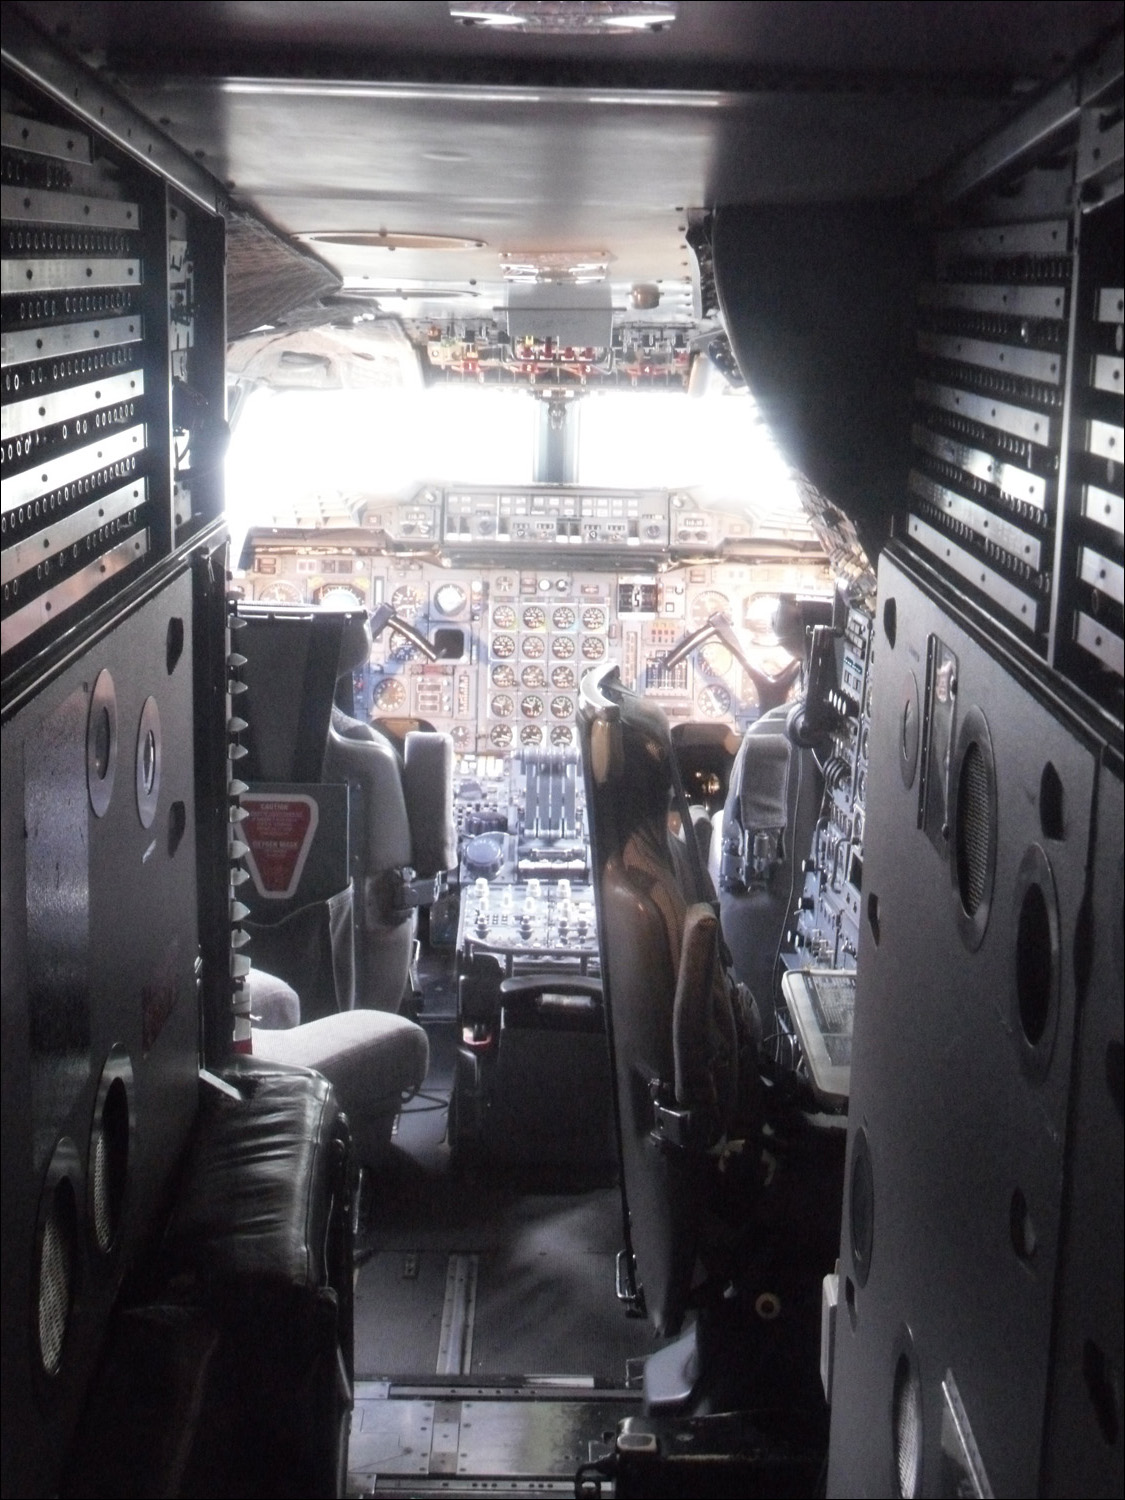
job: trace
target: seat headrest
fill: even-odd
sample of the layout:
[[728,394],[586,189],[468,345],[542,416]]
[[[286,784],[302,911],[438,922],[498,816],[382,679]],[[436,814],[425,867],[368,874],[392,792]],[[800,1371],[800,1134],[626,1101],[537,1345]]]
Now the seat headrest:
[[349,676],[365,665],[369,660],[372,647],[372,637],[369,618],[365,613],[349,612],[345,617],[341,641],[337,677]]

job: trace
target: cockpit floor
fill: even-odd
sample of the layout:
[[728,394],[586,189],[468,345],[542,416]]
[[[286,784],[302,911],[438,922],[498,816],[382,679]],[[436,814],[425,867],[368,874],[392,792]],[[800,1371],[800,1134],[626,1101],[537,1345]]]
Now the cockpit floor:
[[[490,1162],[454,1163],[445,1140],[445,1112],[452,1080],[456,1022],[421,1016],[431,1041],[431,1069],[422,1093],[402,1112],[390,1157],[374,1180],[357,1247],[360,1264],[356,1285],[356,1372],[362,1378],[403,1379],[436,1375],[597,1377],[599,1385],[624,1387],[627,1361],[649,1354],[659,1344],[646,1320],[628,1317],[615,1295],[615,1261],[622,1244],[620,1192],[602,1181]],[[472,1278],[467,1314],[471,1325],[458,1357],[451,1355],[442,1328],[449,1321],[453,1282],[459,1271]]]

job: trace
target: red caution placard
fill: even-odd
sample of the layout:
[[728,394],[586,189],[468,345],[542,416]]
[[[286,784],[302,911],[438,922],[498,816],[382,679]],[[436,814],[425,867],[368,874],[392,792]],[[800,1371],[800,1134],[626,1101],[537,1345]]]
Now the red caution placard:
[[243,794],[242,805],[247,814],[241,825],[241,833],[248,846],[247,863],[255,886],[260,896],[269,899],[288,899],[297,888],[319,822],[319,808],[314,798],[301,794],[250,793]]

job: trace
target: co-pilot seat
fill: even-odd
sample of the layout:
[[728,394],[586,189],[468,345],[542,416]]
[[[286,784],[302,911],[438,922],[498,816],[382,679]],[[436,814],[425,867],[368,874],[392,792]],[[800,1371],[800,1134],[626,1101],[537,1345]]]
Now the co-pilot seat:
[[416,935],[418,906],[432,902],[440,893],[443,876],[458,863],[453,808],[454,751],[451,736],[431,731],[408,731],[401,753],[391,740],[352,715],[352,677],[369,659],[372,641],[367,614],[350,613],[345,616],[337,670],[337,681],[323,765],[323,780],[345,782],[351,789],[350,827],[357,910],[355,928],[356,1004],[397,1012],[407,991]]
[[[689,1307],[697,1259],[721,1280],[723,1235],[710,1232],[722,1175],[731,1164],[731,1143],[757,1136],[760,1083],[756,1065],[756,1021],[752,1000],[726,974],[712,890],[694,840],[680,835],[688,817],[666,720],[658,708],[624,688],[613,665],[588,672],[582,681],[579,720],[594,868],[601,970],[615,1075],[627,1236],[645,1308],[658,1334],[677,1333]],[[646,1398],[654,1407],[688,1399],[693,1388],[694,1345],[680,1341],[646,1363]],[[758,1150],[749,1147],[741,1160],[757,1160]]]
[[[319,814],[290,898],[272,901],[259,890],[269,851],[249,860],[256,873],[241,893],[251,908],[252,966],[249,983],[254,1052],[270,1061],[313,1067],[333,1081],[353,1127],[361,1160],[372,1161],[389,1141],[393,1119],[403,1100],[421,1087],[428,1065],[428,1041],[422,1028],[395,1013],[407,984],[417,899],[408,806],[424,800],[427,815],[418,819],[418,851],[436,872],[452,843],[451,751],[440,736],[422,736],[422,749],[408,756],[414,772],[406,772],[393,748],[344,714],[334,703],[338,677],[350,685],[353,672],[371,647],[368,620],[363,614],[247,609],[239,640],[247,691],[238,704],[245,716],[248,753],[241,765],[251,784],[245,805],[273,794],[318,805]],[[252,847],[253,812],[241,825]],[[332,818],[343,807],[343,823]]]

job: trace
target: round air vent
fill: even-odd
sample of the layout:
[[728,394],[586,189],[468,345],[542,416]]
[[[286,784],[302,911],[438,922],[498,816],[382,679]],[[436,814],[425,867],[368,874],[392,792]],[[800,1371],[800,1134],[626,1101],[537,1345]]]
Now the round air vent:
[[90,802],[95,815],[100,818],[104,816],[111,802],[115,778],[118,742],[116,697],[114,680],[108,669],[103,669],[96,679],[90,701],[87,728],[87,777]]
[[149,696],[144,703],[138,730],[136,750],[136,795],[138,816],[143,827],[150,828],[155,819],[160,789],[162,750],[160,715],[155,698]]
[[853,1145],[849,1201],[850,1210],[849,1221],[852,1258],[856,1282],[861,1288],[866,1285],[870,1271],[873,1246],[874,1218],[874,1185],[870,1149],[866,1132],[862,1128],[857,1131]]
[[896,1494],[906,1500],[920,1493],[923,1450],[922,1386],[912,1346],[901,1347],[901,1342],[895,1365],[892,1400],[892,1442]]
[[123,1216],[128,1178],[132,1128],[132,1102],[133,1080],[131,1064],[123,1048],[114,1048],[106,1062],[99,1085],[91,1130],[87,1179],[89,1196],[90,1220],[97,1248],[104,1255],[116,1248]]
[[60,1369],[77,1288],[79,1264],[78,1198],[75,1189],[78,1173],[77,1155],[72,1141],[64,1138],[57,1146],[49,1168],[40,1202],[37,1238],[36,1285],[34,1309],[36,1342],[42,1370],[48,1376],[55,1376]]
[[1011,971],[1012,1033],[1018,1047],[1024,1071],[1032,1078],[1043,1079],[1049,1070],[1057,1032],[1060,988],[1060,927],[1057,895],[1051,866],[1043,849],[1038,844],[1029,846],[1021,862],[1013,897],[1014,950]]
[[996,787],[994,758],[987,722],[979,708],[972,707],[966,715],[958,735],[951,779],[951,872],[956,899],[958,924],[963,942],[971,952],[979,948],[989,921],[995,869],[997,830]]

